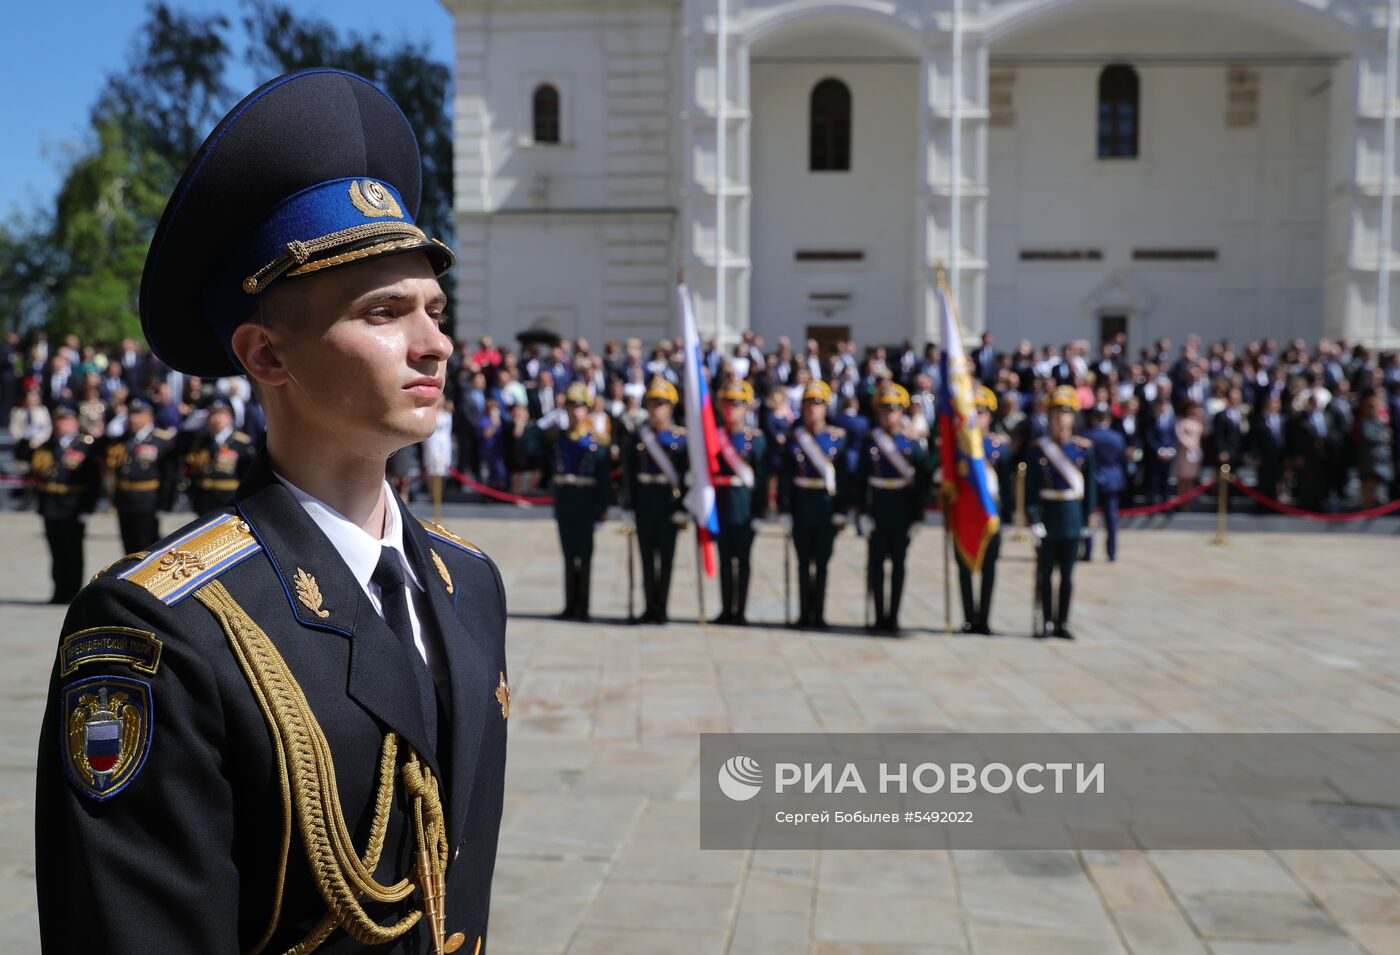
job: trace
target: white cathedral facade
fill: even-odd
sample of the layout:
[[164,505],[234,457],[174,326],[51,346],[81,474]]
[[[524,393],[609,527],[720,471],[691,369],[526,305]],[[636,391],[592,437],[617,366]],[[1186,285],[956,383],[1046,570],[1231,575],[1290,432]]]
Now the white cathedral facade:
[[937,336],[939,275],[954,287],[965,334],[992,331],[1002,348],[1024,337],[1038,345],[1127,333],[1132,350],[1156,338],[1338,338],[1400,346],[1400,310],[1387,279],[1400,260],[1389,212],[1398,169],[1393,95],[1396,38],[1387,0],[444,0],[455,17],[455,204],[458,330],[505,340],[530,327],[598,340],[636,336],[648,342],[677,332],[677,276],[685,275],[704,334],[750,328],[765,336],[918,345]]

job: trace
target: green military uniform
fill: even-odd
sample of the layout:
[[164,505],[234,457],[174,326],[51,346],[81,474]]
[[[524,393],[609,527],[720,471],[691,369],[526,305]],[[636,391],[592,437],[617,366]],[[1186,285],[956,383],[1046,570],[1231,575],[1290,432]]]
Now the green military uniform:
[[[576,429],[566,427],[541,429],[533,424],[527,432],[527,445],[537,449],[534,453],[548,453],[552,460],[554,514],[564,560],[565,607],[558,618],[588,621],[589,611],[594,525],[605,518],[610,498],[610,447],[608,439],[586,426]],[[582,383],[573,383],[566,391],[566,405],[592,407],[592,392]]]
[[[767,509],[766,474],[767,449],[765,436],[758,430],[745,426],[732,431],[725,427],[719,428],[718,473],[714,479],[719,522],[718,539],[721,611],[715,623],[744,625],[751,570],[751,552],[755,534],[753,522],[762,518]],[[737,403],[752,405],[754,398],[753,389],[746,381],[736,381],[726,386],[719,395],[720,404]]]
[[[906,559],[912,526],[922,521],[930,483],[931,465],[927,442],[903,433],[891,433],[876,426],[865,439],[860,453],[854,496],[860,511],[871,519],[867,558],[867,591],[874,601],[875,619],[871,629],[877,632],[897,632],[899,611],[905,580]],[[885,383],[876,392],[876,406],[907,408],[909,403],[907,391],[896,383]],[[885,563],[890,563],[890,587],[887,599],[885,592]]]
[[[671,426],[657,431],[643,420],[622,449],[624,507],[634,513],[641,562],[645,607],[642,621],[665,624],[677,535],[685,520],[682,498],[688,462],[686,433],[684,428]],[[678,400],[676,389],[667,381],[658,377],[652,382],[643,399],[648,402],[663,401],[674,406]]]
[[[826,425],[817,433],[809,432],[801,422],[794,424],[783,455],[780,488],[781,509],[791,517],[794,550],[798,559],[799,627],[825,628],[824,605],[828,565],[833,551],[838,525],[844,525],[849,479],[846,463],[846,433],[842,428]],[[804,390],[803,401],[829,401],[830,391],[823,382],[815,382]]]
[[[1072,640],[1067,624],[1073,588],[1073,570],[1091,514],[1096,505],[1093,444],[1087,438],[1075,436],[1062,446],[1047,435],[1038,440],[1029,451],[1026,512],[1030,523],[1043,526],[1044,536],[1038,548],[1037,569],[1038,589],[1044,624],[1038,638],[1052,635]],[[1051,399],[1051,414],[1078,412],[1078,402],[1072,389],[1059,388]],[[1052,574],[1058,568],[1060,575],[1058,601],[1052,608]]]
[[[962,628],[963,632],[991,635],[990,616],[1001,537],[1001,528],[1006,522],[1011,495],[1003,493],[1011,477],[1012,458],[1009,440],[1004,434],[983,433],[984,458],[989,489],[1001,520],[996,532],[989,537],[983,555],[977,599],[974,599],[972,571],[957,548],[954,549],[958,567],[960,594],[965,620]],[[975,397],[976,409],[991,412],[997,410],[996,394],[985,386],[980,386]]]
[[[31,472],[37,482],[39,513],[44,518],[45,533],[51,555],[51,575],[54,587],[50,603],[66,604],[72,601],[84,583],[84,555],[85,517],[93,511],[100,492],[100,461],[97,446],[92,436],[76,433],[63,439],[55,435],[32,455]],[[75,409],[61,405],[54,413],[54,417],[76,417]]]

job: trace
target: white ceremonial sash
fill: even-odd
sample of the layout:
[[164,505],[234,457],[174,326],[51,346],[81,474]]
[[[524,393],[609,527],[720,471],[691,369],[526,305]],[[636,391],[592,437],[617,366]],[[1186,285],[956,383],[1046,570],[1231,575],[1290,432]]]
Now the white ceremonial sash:
[[736,481],[744,487],[753,488],[755,481],[754,472],[733,445],[727,432],[721,428],[718,432],[719,442],[719,450],[724,460],[731,470]]
[[1084,496],[1084,478],[1082,473],[1067,457],[1060,446],[1053,441],[1046,435],[1038,439],[1038,444],[1052,465],[1060,474],[1077,500]]
[[680,479],[667,450],[662,448],[655,433],[646,422],[642,422],[639,428],[639,434],[649,455],[674,489],[679,489]]
[[818,471],[829,495],[834,497],[836,493],[836,477],[834,467],[813,435],[805,427],[797,426],[794,431],[799,445],[811,460]]
[[882,428],[875,428],[872,432],[872,437],[883,456],[887,458],[902,478],[911,482],[915,473],[915,469],[893,441],[893,437]]

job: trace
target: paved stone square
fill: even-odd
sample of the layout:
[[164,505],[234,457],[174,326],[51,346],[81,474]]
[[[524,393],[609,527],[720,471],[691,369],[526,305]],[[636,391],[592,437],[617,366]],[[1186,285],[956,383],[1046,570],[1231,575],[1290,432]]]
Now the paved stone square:
[[[863,636],[863,543],[847,535],[838,542],[828,605],[829,633],[797,633],[774,625],[738,629],[696,625],[694,549],[683,535],[669,627],[627,627],[625,539],[614,525],[600,531],[594,566],[594,624],[550,621],[562,599],[553,523],[505,508],[445,522],[493,555],[504,573],[512,615],[507,642],[513,689],[506,806],[493,898],[492,955],[620,955],[749,953],[1047,955],[1343,955],[1400,953],[1400,852],[703,852],[698,849],[698,733],[704,731],[1396,731],[1400,726],[1398,538],[1373,534],[1239,534],[1219,548],[1202,531],[1128,531],[1118,563],[1079,566],[1072,643],[1030,641],[1030,543],[1004,546],[993,625],[1001,638],[943,635],[942,532],[928,527],[916,536],[901,639]],[[0,954],[37,952],[32,837],[34,745],[63,609],[48,606],[47,556],[36,516],[3,513],[0,529]],[[775,528],[758,542],[750,618],[777,623],[783,615],[782,548]],[[98,516],[89,534],[89,573],[120,555],[114,518]]]

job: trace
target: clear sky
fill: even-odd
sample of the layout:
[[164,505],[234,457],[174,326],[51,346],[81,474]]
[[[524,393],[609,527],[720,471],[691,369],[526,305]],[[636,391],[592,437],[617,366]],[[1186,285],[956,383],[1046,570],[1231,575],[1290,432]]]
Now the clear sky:
[[[0,60],[0,125],[5,134],[0,159],[4,188],[0,192],[0,215],[46,207],[59,186],[66,153],[85,140],[89,110],[108,73],[122,66],[147,13],[145,0],[23,0],[6,6],[7,52]],[[452,65],[452,18],[438,0],[285,0],[291,8],[363,34],[378,32],[388,40],[426,40],[436,59]],[[234,24],[233,39],[240,41],[243,6],[233,0],[169,0],[173,8],[207,13],[222,12]],[[236,89],[235,100],[253,88],[259,79],[241,61],[237,48],[230,64],[230,85]]]

